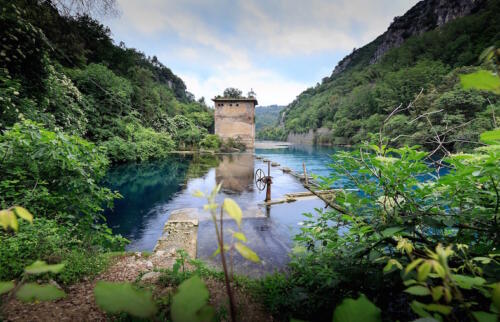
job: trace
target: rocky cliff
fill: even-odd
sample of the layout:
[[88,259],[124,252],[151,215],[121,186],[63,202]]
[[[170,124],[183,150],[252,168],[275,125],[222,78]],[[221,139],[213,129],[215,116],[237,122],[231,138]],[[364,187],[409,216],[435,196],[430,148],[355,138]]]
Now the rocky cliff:
[[452,20],[468,15],[476,11],[485,4],[486,0],[424,0],[419,2],[414,6],[403,16],[395,17],[388,30],[371,43],[359,49],[355,50],[338,63],[331,75],[334,76],[344,71],[349,67],[355,65],[358,61],[360,57],[370,57],[368,63],[372,64],[378,61],[389,49],[400,46],[406,39],[414,35],[418,35],[441,26]]

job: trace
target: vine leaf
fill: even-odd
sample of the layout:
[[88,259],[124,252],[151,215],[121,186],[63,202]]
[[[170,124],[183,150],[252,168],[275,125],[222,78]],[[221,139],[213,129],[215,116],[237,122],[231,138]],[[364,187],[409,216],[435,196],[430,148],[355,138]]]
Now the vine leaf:
[[99,281],[94,289],[94,293],[96,302],[100,308],[109,313],[119,313],[124,312],[140,318],[147,318],[152,316],[158,311],[152,297],[152,293],[148,290],[142,290],[135,288],[131,283],[118,283]]
[[13,281],[8,281],[6,282],[0,282],[0,295],[8,292],[13,289],[15,285]]
[[0,226],[2,226],[4,230],[7,230],[9,227],[16,231],[18,230],[18,225],[19,225],[16,217],[13,211],[9,210],[0,210]]
[[472,312],[472,314],[477,321],[480,322],[497,322],[497,315],[492,313],[481,311],[475,311],[477,312]]
[[211,321],[215,315],[215,310],[210,306],[207,303],[209,297],[209,293],[205,285],[201,280],[199,276],[196,275],[185,281],[179,286],[177,294],[175,294],[172,300],[171,313],[172,321],[179,322]]
[[57,300],[66,296],[65,292],[59,289],[53,285],[40,285],[36,283],[28,283],[21,286],[21,288],[17,291],[16,296],[18,299],[24,302],[45,301],[52,301]]
[[[221,250],[220,245],[214,252],[214,253],[210,256],[215,257],[219,254],[220,254]],[[230,248],[231,247],[227,244],[224,244],[224,251],[227,252]]]
[[248,247],[243,244],[239,242],[236,242],[234,246],[239,253],[246,259],[255,262],[260,262],[260,259],[256,253]]
[[240,227],[242,218],[242,212],[240,208],[237,203],[233,200],[229,198],[225,198],[223,204],[223,209],[227,212],[229,216],[235,220],[238,226],[239,227]]
[[460,288],[469,290],[473,288],[475,286],[481,286],[485,284],[486,283],[485,279],[482,278],[478,276],[474,277],[456,274],[453,274],[452,276],[454,280],[458,285]]
[[14,208],[14,212],[18,215],[17,216],[31,223],[33,222],[33,216],[28,210],[24,208],[19,206],[15,206]]
[[383,237],[390,237],[394,235],[399,232],[403,231],[404,229],[404,227],[392,227],[384,229],[381,233]]
[[356,300],[350,298],[344,299],[340,305],[336,307],[333,318],[332,322],[354,322],[358,321],[369,322],[377,322],[381,321],[381,310],[363,295],[362,295]]
[[493,285],[492,298],[492,303],[496,308],[499,313],[500,311],[500,282],[497,283]]
[[410,287],[403,291],[405,292],[413,295],[420,296],[424,296],[431,295],[431,293],[428,288],[423,286],[417,285]]
[[25,272],[29,274],[39,274],[51,272],[52,273],[58,273],[64,268],[65,264],[62,263],[58,264],[50,265],[43,261],[38,260],[34,262],[34,263],[30,265],[25,267]]
[[246,237],[243,233],[239,232],[235,232],[234,234],[233,232],[233,237],[241,241],[246,243],[247,242],[247,238]]
[[493,144],[498,144],[500,141],[500,128],[498,128],[493,130],[484,132],[480,134],[480,141],[484,142],[483,143],[492,145]]

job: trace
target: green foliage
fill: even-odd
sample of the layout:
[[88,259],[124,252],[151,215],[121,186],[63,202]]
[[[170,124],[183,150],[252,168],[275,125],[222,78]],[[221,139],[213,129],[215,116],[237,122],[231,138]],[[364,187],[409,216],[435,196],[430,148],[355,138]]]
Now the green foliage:
[[[497,284],[500,265],[497,252],[498,242],[495,236],[498,232],[500,167],[499,145],[494,145],[478,148],[471,154],[450,154],[440,163],[446,166],[447,175],[440,175],[429,163],[429,154],[416,147],[390,148],[384,145],[364,144],[358,150],[337,152],[331,166],[334,170],[329,178],[324,178],[323,190],[329,188],[335,181],[349,179],[351,187],[360,191],[344,191],[335,195],[329,203],[336,205],[330,210],[317,209],[317,216],[307,214],[301,233],[295,238],[302,251],[295,252],[290,267],[289,278],[281,281],[276,277],[263,280],[262,289],[278,288],[280,292],[260,292],[265,303],[278,312],[288,312],[293,316],[306,318],[312,316],[327,320],[331,308],[338,304],[344,296],[359,292],[368,294],[391,320],[412,320],[408,307],[420,317],[433,317],[439,320],[451,319],[451,312],[468,315],[471,320],[473,314],[490,314],[488,304],[492,285]],[[390,298],[401,298],[400,302],[393,302]],[[444,247],[439,244],[456,245]]]
[[232,98],[238,98],[242,97],[242,91],[236,88],[235,88],[229,87],[231,88],[226,88],[223,93],[223,97]]
[[24,272],[28,274],[33,274],[54,273],[58,273],[63,269],[65,265],[63,264],[58,264],[48,265],[46,262],[37,260],[32,264],[28,266],[25,267]]
[[381,321],[381,311],[370,301],[366,297],[362,295],[357,300],[351,299],[345,299],[335,310],[333,317],[333,322],[353,322],[357,321],[376,322]]
[[272,105],[270,106],[257,106],[255,109],[255,129],[257,137],[261,129],[268,128],[272,128],[276,126],[279,122],[282,109],[283,111],[284,106]]
[[120,134],[123,130],[119,125],[118,118],[131,114],[133,89],[132,86],[128,80],[115,74],[105,66],[100,64],[89,64],[85,69],[79,70],[69,70],[71,78],[81,92],[86,95],[87,103],[88,132],[87,135],[93,140],[101,141]]
[[246,145],[241,141],[240,137],[235,138],[237,139],[229,138],[225,140],[222,140],[222,143],[220,149],[221,152],[238,152],[245,151],[246,149]]
[[19,224],[17,218],[18,217],[28,221],[32,224],[33,218],[32,214],[25,209],[18,206],[16,206],[9,209],[4,210],[0,210],[0,226],[5,230],[11,229],[14,231],[18,231]]
[[215,314],[215,310],[207,304],[209,296],[209,293],[206,287],[199,277],[195,275],[179,285],[177,292],[174,296],[172,301],[171,312],[172,319],[174,322],[207,321],[212,321]]
[[65,297],[66,295],[64,292],[53,285],[41,285],[34,283],[28,283],[23,285],[22,285],[16,293],[16,297],[20,300],[24,302],[47,301],[52,301],[60,299]]
[[200,147],[209,150],[213,150],[217,151],[220,148],[221,144],[221,140],[219,136],[217,135],[211,134],[207,134],[200,142]]
[[258,133],[257,131],[256,138],[259,139],[266,140],[285,141],[287,138],[287,134],[284,128],[280,127],[273,126],[273,127],[262,128]]
[[117,163],[136,161],[142,161],[156,159],[162,159],[166,158],[169,152],[173,149],[175,144],[170,135],[170,134],[163,132],[157,132],[150,128],[145,128],[137,124],[128,124],[126,127],[126,132],[125,139],[118,137],[114,137],[107,141],[103,142],[102,146],[104,147],[109,158],[112,162]]
[[[398,146],[420,144],[432,139],[432,134],[428,131],[428,124],[422,118],[409,122],[425,112],[434,112],[439,109],[441,95],[458,96],[459,101],[450,100],[446,110],[436,116],[436,125],[452,127],[457,125],[458,121],[449,122],[460,118],[460,123],[471,122],[462,128],[458,137],[465,141],[477,141],[478,134],[495,126],[491,121],[491,114],[482,113],[490,106],[487,97],[494,106],[498,106],[499,98],[497,88],[498,78],[488,71],[471,69],[467,67],[476,64],[485,47],[490,49],[482,55],[482,60],[487,62],[489,68],[496,71],[498,34],[500,23],[497,13],[500,9],[500,2],[496,0],[488,1],[483,9],[465,17],[454,20],[438,28],[407,39],[400,47],[389,50],[377,63],[371,64],[370,60],[381,40],[379,38],[345,58],[340,64],[347,67],[342,71],[325,78],[322,83],[303,92],[290,104],[285,108],[285,130],[269,128],[258,133],[259,139],[285,139],[290,132],[305,133],[312,129],[323,127],[331,130],[330,136],[319,139],[320,143],[347,144],[356,144],[368,139],[372,133],[378,133],[385,116],[400,105],[406,107],[422,92],[412,107],[402,113],[406,118],[406,127],[398,126],[392,129],[386,128],[385,135],[394,138],[401,135],[393,144]],[[463,99],[465,94],[457,92],[465,79],[466,89],[492,90],[491,92],[471,93],[475,98],[470,107],[468,99]],[[475,147],[465,144],[455,144],[448,147],[455,150],[470,149]]]
[[57,257],[61,260],[64,260],[65,266],[63,270],[56,276],[56,280],[65,285],[70,285],[80,281],[85,278],[91,278],[96,276],[108,268],[110,259],[109,256],[101,251],[90,249],[79,249],[79,247],[75,247],[72,249],[63,249],[51,257]]
[[500,77],[492,72],[484,70],[480,70],[474,73],[464,75],[460,75],[460,81],[463,88],[468,89],[473,89],[490,91],[495,93],[500,94]]
[[[232,277],[232,271],[230,274],[226,258],[226,252],[236,249],[237,252],[246,259],[255,262],[260,262],[260,259],[256,253],[248,247],[234,239],[244,242],[248,239],[241,230],[242,211],[236,202],[229,198],[225,198],[222,205],[216,204],[216,197],[221,188],[221,183],[218,186],[214,187],[210,193],[204,193],[198,190],[194,192],[193,196],[199,198],[206,198],[207,202],[203,209],[209,210],[215,229],[218,247],[213,255],[214,257],[220,254],[221,261],[223,268],[226,290],[229,300],[230,313],[232,322],[236,320],[236,305],[231,285]],[[231,244],[224,243],[223,218],[224,212],[237,223],[238,231],[232,231],[232,239]],[[217,211],[220,207],[220,217],[217,219]]]
[[38,216],[51,218],[62,217],[66,220],[88,225],[93,224],[99,217],[103,204],[111,205],[113,199],[120,195],[98,185],[98,183],[104,175],[108,164],[107,159],[95,145],[75,136],[70,136],[58,131],[54,132],[46,130],[40,125],[29,121],[15,124],[11,129],[0,135],[0,153],[3,157],[0,167],[0,207],[6,208],[14,204],[29,204],[29,210]]
[[94,294],[96,302],[101,309],[109,313],[114,314],[124,312],[136,317],[143,318],[147,318],[152,316],[157,312],[157,308],[153,301],[152,294],[149,290],[141,290],[128,283],[118,283],[99,281],[94,288]]
[[480,139],[483,143],[490,144],[500,144],[500,129],[497,128],[497,129],[490,131],[484,132],[480,135]]
[[108,260],[105,255],[98,252],[99,246],[93,246],[95,236],[89,236],[87,231],[81,231],[78,227],[61,225],[54,220],[38,218],[30,225],[21,222],[19,231],[14,235],[6,233],[0,233],[0,264],[2,268],[0,272],[0,280],[8,280],[16,278],[22,275],[26,267],[39,259],[50,264],[65,261],[65,267],[53,278],[65,284],[70,284],[79,281],[85,276],[95,276],[107,266]]
[[176,142],[178,142],[178,147],[182,149],[196,147],[202,139],[207,133],[206,129],[198,126],[191,121],[188,117],[181,115],[177,115],[172,118],[173,127],[172,134]]
[[14,282],[10,281],[6,282],[0,282],[0,295],[1,295],[8,292],[12,290],[15,286]]
[[[424,302],[413,300],[410,305],[413,311],[422,318],[426,318],[433,317],[438,320],[442,320],[451,314],[454,306],[459,307],[466,308],[465,313],[469,315],[469,318],[480,318],[479,321],[495,314],[483,311],[470,311],[477,308],[477,304],[474,300],[470,300],[464,296],[465,292],[475,291],[485,295],[489,293],[489,287],[486,286],[486,280],[475,274],[482,274],[482,268],[476,265],[476,261],[484,264],[495,263],[499,266],[500,262],[495,262],[494,256],[468,259],[468,246],[463,244],[457,244],[458,253],[463,256],[462,258],[464,265],[461,267],[453,267],[449,260],[456,255],[451,246],[445,248],[440,245],[436,246],[435,251],[427,250],[426,258],[418,258],[412,261],[405,269],[405,285],[412,285],[404,291],[420,298],[428,298],[432,296],[432,302],[428,304]],[[469,276],[456,273],[460,272],[463,273],[468,271],[473,274]],[[417,273],[417,281],[411,273],[415,270]]]
[[[196,148],[201,140],[213,127],[213,112],[205,104],[196,102],[190,93],[186,92],[185,84],[155,57],[150,58],[134,49],[127,48],[122,44],[115,46],[110,37],[110,30],[88,16],[61,17],[51,2],[29,2],[17,0],[0,12],[0,19],[3,43],[0,52],[3,58],[0,67],[0,98],[3,109],[0,113],[0,130],[27,119],[43,124],[48,129],[78,135],[96,142],[106,142],[112,161],[117,162],[161,158],[172,147],[167,132],[179,148]],[[132,136],[129,130],[130,125],[140,130]]]

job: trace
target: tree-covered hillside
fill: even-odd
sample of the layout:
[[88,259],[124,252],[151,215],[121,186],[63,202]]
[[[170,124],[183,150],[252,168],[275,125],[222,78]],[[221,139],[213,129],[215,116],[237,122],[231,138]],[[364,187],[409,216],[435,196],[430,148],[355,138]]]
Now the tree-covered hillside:
[[194,101],[194,96],[187,91],[184,82],[154,56],[149,57],[134,48],[127,48],[122,42],[118,45],[113,42],[110,30],[94,19],[86,15],[62,16],[51,1],[16,0],[12,1],[1,0],[0,25],[0,97],[1,101],[0,130],[10,127],[15,123],[28,119],[42,124],[47,129],[61,129],[65,132],[77,135],[98,143],[105,148],[109,157],[115,162],[148,159],[161,156],[173,148],[189,148],[196,147],[213,126],[213,112],[202,103]]
[[259,135],[259,131],[266,127],[275,126],[278,124],[279,120],[280,112],[283,110],[284,106],[274,105],[268,106],[257,106],[255,110],[255,128],[257,135]]
[[[325,77],[320,84],[301,93],[284,111],[284,122],[280,128],[268,129],[260,134],[275,139],[286,139],[289,132],[302,133],[322,127],[331,129],[330,144],[355,144],[378,132],[384,119],[399,105],[404,107],[413,102],[411,107],[390,121],[385,128],[385,134],[391,137],[400,137],[399,144],[426,144],[432,134],[423,119],[413,121],[417,116],[427,112],[431,114],[433,124],[443,128],[461,126],[449,149],[461,149],[470,141],[477,141],[479,133],[494,128],[492,114],[500,114],[500,88],[495,93],[462,88],[460,80],[462,76],[484,70],[495,72],[489,65],[482,64],[479,58],[482,52],[492,46],[500,48],[500,0],[481,1],[478,8],[469,15],[449,22],[435,29],[409,37],[398,47],[391,48],[373,64],[373,58],[385,40],[382,36],[342,60],[331,77]],[[403,19],[397,18],[399,33],[409,32],[420,21],[414,17],[415,13],[411,10],[411,15]]]

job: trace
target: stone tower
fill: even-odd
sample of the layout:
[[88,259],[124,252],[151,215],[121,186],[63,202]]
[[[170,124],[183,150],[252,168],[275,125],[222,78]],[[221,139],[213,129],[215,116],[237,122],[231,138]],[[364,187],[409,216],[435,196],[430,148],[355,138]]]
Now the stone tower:
[[255,107],[258,103],[256,99],[252,97],[231,98],[229,97],[217,97],[213,99],[215,106],[215,111],[214,115],[215,123],[215,133],[225,140],[229,138],[237,139],[238,138],[246,145],[247,149],[253,149],[255,140]]

